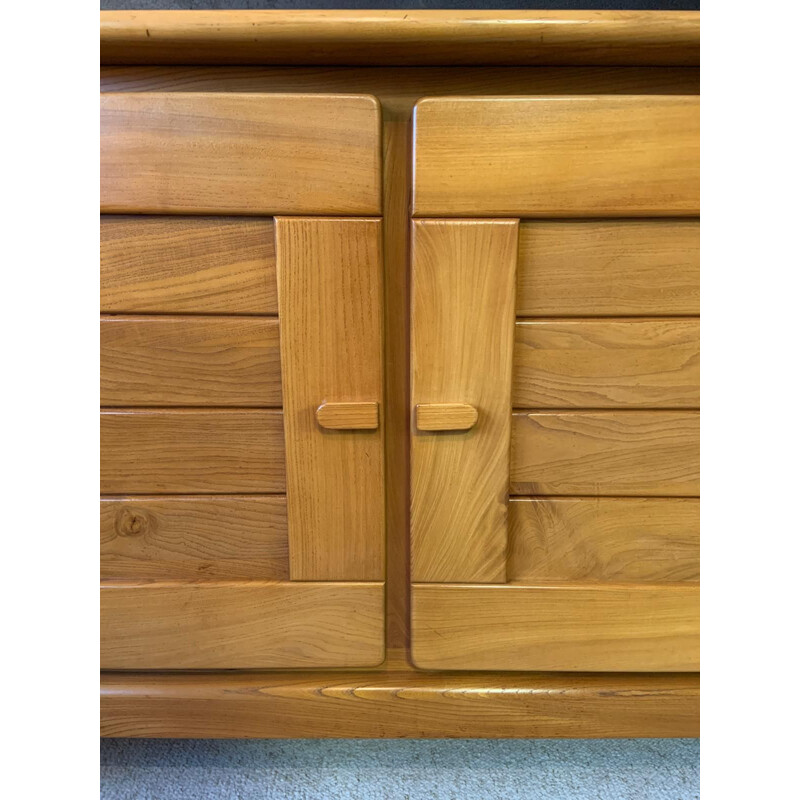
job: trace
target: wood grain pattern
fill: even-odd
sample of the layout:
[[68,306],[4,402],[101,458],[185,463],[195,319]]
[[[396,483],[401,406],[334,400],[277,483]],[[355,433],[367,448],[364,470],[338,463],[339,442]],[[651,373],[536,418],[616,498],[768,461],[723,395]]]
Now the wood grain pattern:
[[376,430],[379,426],[379,404],[375,402],[327,402],[320,405],[316,410],[315,414],[317,421],[321,427],[330,430]]
[[279,323],[274,319],[247,317],[228,318],[214,317],[141,317],[112,316],[100,318],[101,406],[229,406],[280,407],[282,401],[280,367]]
[[220,583],[106,584],[101,588],[101,668],[108,669],[246,669],[375,666],[384,659],[383,626],[383,585],[374,583],[235,582]]
[[[290,736],[465,736],[585,736],[697,735],[697,679],[689,675],[619,675],[497,674],[415,675],[406,670],[386,676],[382,673],[294,673],[194,675],[105,674],[104,731],[107,735]],[[389,577],[395,589],[387,596],[390,640],[401,645],[406,639],[407,524],[401,522],[408,512],[402,473],[407,470],[408,381],[403,351],[408,349],[405,240],[406,110],[422,95],[475,92],[483,94],[692,93],[699,86],[697,69],[564,67],[558,68],[351,68],[347,67],[253,68],[165,67],[103,68],[103,86],[116,90],[205,91],[321,91],[380,94],[387,121],[385,128],[385,207],[387,330],[387,401],[386,416],[389,536]],[[609,292],[609,314],[695,314],[696,308],[679,306],[680,284],[655,291],[657,279],[675,274],[675,264],[641,281],[641,293],[650,305],[623,299],[629,306],[617,311],[612,290],[624,288],[619,279]],[[606,260],[601,270],[567,282],[566,297],[578,295],[594,274],[604,280],[630,249]],[[564,242],[564,262],[570,250],[587,257],[601,246],[572,247]],[[606,313],[590,302],[577,316]],[[556,311],[545,309],[543,314],[552,316],[565,308],[563,298],[555,298]],[[525,258],[524,232],[531,223],[521,224],[520,257]]]
[[689,411],[576,411],[520,413],[513,414],[511,457],[511,494],[575,495],[616,495],[699,496],[699,413]]
[[696,319],[556,320],[518,321],[515,328],[513,404],[520,408],[698,408],[700,401],[700,322]]
[[281,411],[171,409],[137,410],[126,409],[101,412],[101,494],[200,493],[280,493],[286,491],[283,422]]
[[540,582],[545,581],[666,582],[683,581],[698,581],[700,573],[699,500],[686,498],[513,498],[509,505],[508,577],[510,581]]
[[384,212],[383,227],[385,354],[385,386],[384,415],[386,526],[386,639],[388,648],[407,648],[409,638],[410,502],[410,364],[409,215],[408,203],[410,180],[408,165],[408,152],[410,144],[410,127],[406,119],[385,119],[383,143],[384,151]]
[[700,226],[697,220],[663,219],[629,220],[535,220],[521,223],[517,291],[517,313],[522,316],[639,316],[697,315],[700,310]]
[[470,736],[491,738],[691,737],[699,736],[699,677],[693,674],[468,673],[421,673],[402,667],[371,672],[332,672],[210,673],[188,674],[104,673],[101,678],[101,729],[104,736],[212,738],[445,738]]
[[277,301],[273,223],[271,219],[208,217],[111,216],[100,218],[101,311],[111,313],[176,313],[277,314]]
[[350,95],[230,94],[218,93],[101,93],[101,209],[107,213],[263,214],[380,214],[380,111],[375,97]]
[[382,285],[381,222],[375,219],[328,219],[276,218],[276,225],[284,412],[291,576],[292,580],[382,580],[384,573],[384,519],[383,438],[381,430],[327,431],[320,427],[314,413],[323,402],[378,402],[382,400]]
[[[393,67],[303,66],[298,67],[176,66],[101,67],[101,86],[103,91],[252,92],[323,92],[378,95],[384,115],[384,223],[386,354],[386,401],[384,425],[386,441],[387,563],[387,640],[391,646],[403,647],[408,643],[409,593],[409,471],[410,413],[409,372],[408,217],[410,132],[408,122],[413,104],[423,96],[477,94],[487,95],[693,94],[699,92],[699,70],[693,68],[570,66],[553,67]],[[665,276],[676,272],[674,266],[662,271],[654,270],[642,284],[641,294],[652,299],[649,307],[642,304],[618,312],[612,307],[613,291],[607,303],[611,313],[697,313],[697,309],[679,306],[680,283],[652,293],[644,291],[647,283],[665,287]],[[576,281],[566,280],[566,297],[577,296],[596,273],[590,272]],[[520,734],[534,730],[533,720],[517,716]],[[610,276],[614,265],[624,261],[624,253],[618,253],[602,267]],[[599,302],[578,314],[601,314]],[[565,309],[564,295],[555,298],[556,308]],[[453,731],[457,727],[458,713],[449,717]],[[666,301],[674,296],[676,306],[672,312]],[[569,723],[580,728],[580,713]],[[479,701],[477,692],[464,703]],[[582,249],[584,260],[593,248]],[[616,286],[622,293],[623,283],[617,278]],[[400,717],[403,705],[393,712]],[[523,222],[521,233],[529,226]],[[540,720],[534,728],[541,731]],[[631,715],[638,706],[632,704]]]
[[472,216],[696,216],[699,212],[699,102],[697,97],[596,96],[560,98],[487,98],[475,97],[423,99],[416,104],[414,119],[414,183],[412,208],[415,216],[467,217]]
[[288,580],[288,532],[285,496],[235,496],[189,496],[105,497],[100,501],[100,558],[101,580],[162,580],[231,579]]
[[418,404],[415,409],[415,420],[417,431],[465,431],[473,428],[478,418],[478,411],[471,405],[464,403],[431,403],[431,404]]
[[415,429],[411,442],[411,519],[412,575],[416,581],[504,581],[505,574],[511,383],[517,232],[517,221],[415,221],[412,228],[412,274],[411,405],[462,402],[478,409],[477,425],[465,432],[428,432]]
[[412,644],[414,664],[423,669],[538,670],[631,672],[642,671],[693,672],[699,669],[699,586],[688,584],[500,585],[414,584],[412,595]]
[[101,62],[108,64],[150,63],[155,64],[391,64],[593,64],[699,64],[699,12],[598,11],[392,10],[345,11],[283,9],[247,11],[101,11]]
[[[387,147],[388,123],[408,121],[413,105],[422,97],[472,94],[506,96],[554,94],[566,95],[627,94],[634,95],[699,94],[699,70],[694,68],[654,67],[603,67],[597,66],[523,67],[380,67],[306,66],[292,68],[245,66],[101,66],[101,91],[125,91],[324,92],[357,94],[364,93],[378,96],[384,116],[384,147]],[[398,185],[384,180],[384,206],[386,219],[390,218],[387,202]],[[397,170],[391,170],[395,182],[399,177]],[[404,205],[407,214],[408,200],[406,195]],[[408,158],[404,150],[402,161]]]

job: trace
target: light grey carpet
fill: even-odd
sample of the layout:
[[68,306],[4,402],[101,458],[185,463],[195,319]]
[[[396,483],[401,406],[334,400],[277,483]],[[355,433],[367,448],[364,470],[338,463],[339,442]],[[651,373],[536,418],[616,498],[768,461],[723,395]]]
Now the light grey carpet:
[[699,744],[697,740],[433,740],[429,741],[321,740],[140,740],[120,739],[101,741],[101,800],[366,800],[692,800],[699,797]]

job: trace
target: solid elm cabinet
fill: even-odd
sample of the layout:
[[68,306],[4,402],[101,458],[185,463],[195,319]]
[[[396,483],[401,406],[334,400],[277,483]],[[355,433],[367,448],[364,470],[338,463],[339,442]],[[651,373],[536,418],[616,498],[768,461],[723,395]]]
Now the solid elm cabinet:
[[624,12],[104,12],[101,16],[101,608],[102,732],[111,736],[305,737],[694,736],[698,729],[699,545],[699,192],[698,15]]

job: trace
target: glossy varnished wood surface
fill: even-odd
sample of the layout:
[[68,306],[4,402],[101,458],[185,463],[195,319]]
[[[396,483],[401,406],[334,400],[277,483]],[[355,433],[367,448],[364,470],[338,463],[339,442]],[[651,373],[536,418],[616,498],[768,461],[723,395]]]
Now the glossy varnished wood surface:
[[[384,234],[387,389],[386,394],[387,556],[387,640],[390,646],[402,648],[408,645],[409,481],[409,401],[408,351],[407,230],[409,178],[406,162],[410,147],[408,122],[413,105],[420,97],[437,95],[612,94],[685,95],[699,92],[699,72],[696,68],[571,66],[555,67],[428,67],[266,66],[134,66],[101,67],[101,86],[104,91],[237,92],[304,92],[365,93],[378,95],[384,115]],[[599,274],[587,260],[601,245],[596,241],[580,249],[572,241],[562,246],[564,230],[550,236],[555,256],[560,248],[567,272],[551,293],[552,304],[564,309],[564,300],[576,296],[577,315],[608,313],[695,313],[699,294],[690,280],[666,278],[678,272],[676,260],[668,260],[666,270],[655,265],[639,279],[634,266],[643,261],[641,249],[621,276],[633,275],[627,282],[615,277],[618,293],[625,287],[622,310],[618,310],[614,293],[603,295],[601,282],[596,281],[588,294],[578,295]],[[609,258],[600,262],[606,272],[625,262],[625,248],[617,245]],[[581,275],[570,275],[568,254],[580,250],[586,268]],[[522,222],[520,248],[521,259],[532,250],[523,247],[528,223]],[[548,298],[540,285],[533,285],[532,291],[524,296]],[[518,291],[524,288],[525,271],[518,278]],[[648,290],[648,281],[659,281],[654,291]],[[557,224],[541,220],[535,224]],[[543,313],[554,313],[546,305]]]
[[520,495],[584,495],[699,496],[699,460],[700,456],[699,413],[691,411],[636,411],[549,411],[513,414],[512,428],[510,493]]
[[383,436],[379,426],[360,430],[327,430],[320,425],[316,412],[327,401],[377,403],[382,400],[383,378],[381,223],[378,219],[335,219],[277,218],[276,225],[287,486],[290,546],[290,575],[293,580],[383,580],[384,570],[384,517]]
[[464,431],[471,430],[475,425],[478,419],[478,410],[473,406],[467,403],[429,403],[425,404],[417,404],[414,410],[415,426],[418,431]]
[[106,669],[248,669],[375,666],[384,660],[383,618],[383,585],[379,583],[340,583],[232,581],[226,582],[132,584],[107,582],[101,586],[101,668]]
[[192,496],[103,497],[100,503],[100,579],[113,580],[286,580],[289,576],[288,531],[285,496]]
[[315,411],[316,420],[321,427],[327,430],[378,430],[380,422],[380,404],[376,401],[360,401],[356,402],[324,402]]
[[698,581],[700,573],[700,525],[699,498],[573,497],[516,498],[509,502],[508,576],[510,581],[554,581],[659,582]]
[[383,669],[374,671],[171,674],[103,673],[101,680],[101,728],[103,736],[246,738],[385,738],[540,737],[544,738],[651,737],[689,737],[699,735],[699,680],[695,674],[630,674],[420,673],[407,668],[400,653]]
[[362,65],[505,64],[699,64],[699,14],[695,12],[606,11],[372,10],[361,11],[321,10],[192,11],[101,11],[101,62],[108,64],[358,64]]
[[513,391],[513,405],[518,408],[698,408],[700,400],[700,322],[696,319],[536,320],[517,321],[515,328]]
[[[304,92],[367,93],[379,97],[385,123],[389,120],[408,121],[414,103],[422,97],[473,94],[506,96],[529,95],[644,94],[695,94],[699,92],[699,70],[694,68],[668,67],[431,67],[374,67],[318,66],[314,67],[160,66],[105,66],[100,68],[102,91],[253,92]],[[398,186],[399,173],[396,169],[391,172],[393,184],[384,183],[384,199],[387,203],[395,190],[406,185],[407,178],[403,176]],[[385,205],[385,218],[390,216]]]
[[[106,674],[104,678],[103,735],[200,736],[697,736],[698,684],[694,675],[611,675],[577,676],[550,674],[421,674],[399,667],[390,672],[302,673],[187,675]],[[102,68],[101,80],[105,90],[369,93],[379,95],[384,114],[384,209],[387,388],[386,406],[388,551],[387,638],[402,663],[408,638],[407,540],[408,411],[408,321],[406,286],[407,120],[412,104],[422,96],[449,94],[691,94],[700,88],[697,69],[619,67],[497,68],[214,67],[134,66]],[[641,250],[627,265],[628,282],[614,279],[619,297],[603,297],[600,285],[581,295],[581,291],[598,274],[587,261],[595,251],[602,257],[602,238],[578,247],[561,229],[550,238],[568,267],[568,254],[580,252],[587,267],[579,276],[565,275],[562,292],[556,284],[553,303],[564,310],[564,298],[577,297],[575,314],[696,314],[696,290],[679,273],[677,260],[665,261],[666,269],[644,263]],[[624,262],[629,243],[600,262],[607,271]],[[520,225],[520,259],[532,250],[525,246],[527,223]],[[524,295],[549,301],[540,284]],[[263,308],[242,307],[244,313],[266,313]],[[552,308],[542,305],[542,316],[553,316]],[[647,267],[638,280],[636,262]],[[537,220],[535,224],[561,224]]]
[[380,113],[375,97],[348,95],[121,93],[105,93],[101,95],[101,210],[108,213],[237,214],[267,215],[280,214],[380,214]]
[[585,317],[698,315],[700,307],[700,228],[698,220],[663,219],[633,220],[572,220],[527,220],[521,223],[517,288],[517,314],[523,316]]
[[416,217],[511,217],[696,216],[699,212],[699,102],[697,97],[613,96],[598,95],[593,97],[427,98],[416,103],[414,114],[414,181],[412,207]]
[[697,671],[699,667],[699,586],[690,584],[580,584],[495,585],[432,584],[413,584],[412,599],[412,649],[414,665],[426,669],[532,670],[623,672],[650,671]]
[[410,418],[408,411],[410,400],[409,352],[410,346],[410,303],[408,257],[408,199],[410,176],[407,167],[407,155],[410,144],[410,131],[405,119],[389,118],[384,105],[384,182],[383,254],[384,264],[384,291],[383,302],[385,333],[384,341],[385,381],[384,426],[386,485],[386,646],[405,652],[409,641],[409,586],[408,579],[410,567]]
[[101,494],[200,493],[282,493],[286,490],[283,415],[278,410],[116,409],[101,411]]
[[100,218],[101,312],[116,313],[273,314],[277,314],[277,291],[272,219],[209,217],[139,216],[109,215]]
[[280,364],[279,325],[278,320],[257,317],[101,316],[100,334],[101,386],[101,406],[199,406],[280,407],[282,402]]
[[414,222],[412,234],[411,406],[463,402],[477,409],[477,421],[469,430],[412,430],[411,455],[411,517],[412,579],[418,581],[504,581],[505,565],[512,361],[517,240],[517,222],[504,220],[466,221],[427,220]]

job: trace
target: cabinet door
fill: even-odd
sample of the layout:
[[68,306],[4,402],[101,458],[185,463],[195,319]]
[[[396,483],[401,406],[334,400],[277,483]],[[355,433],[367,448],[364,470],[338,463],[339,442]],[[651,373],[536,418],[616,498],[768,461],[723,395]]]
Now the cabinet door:
[[425,669],[625,671],[695,671],[698,667],[699,340],[698,103],[695,97],[625,97],[432,98],[420,102],[415,111],[412,246],[412,648],[415,665]]
[[249,669],[375,666],[384,659],[384,514],[382,403],[382,277],[378,108],[374,99],[360,96],[144,93],[102,96],[101,273],[101,662],[103,669]]

